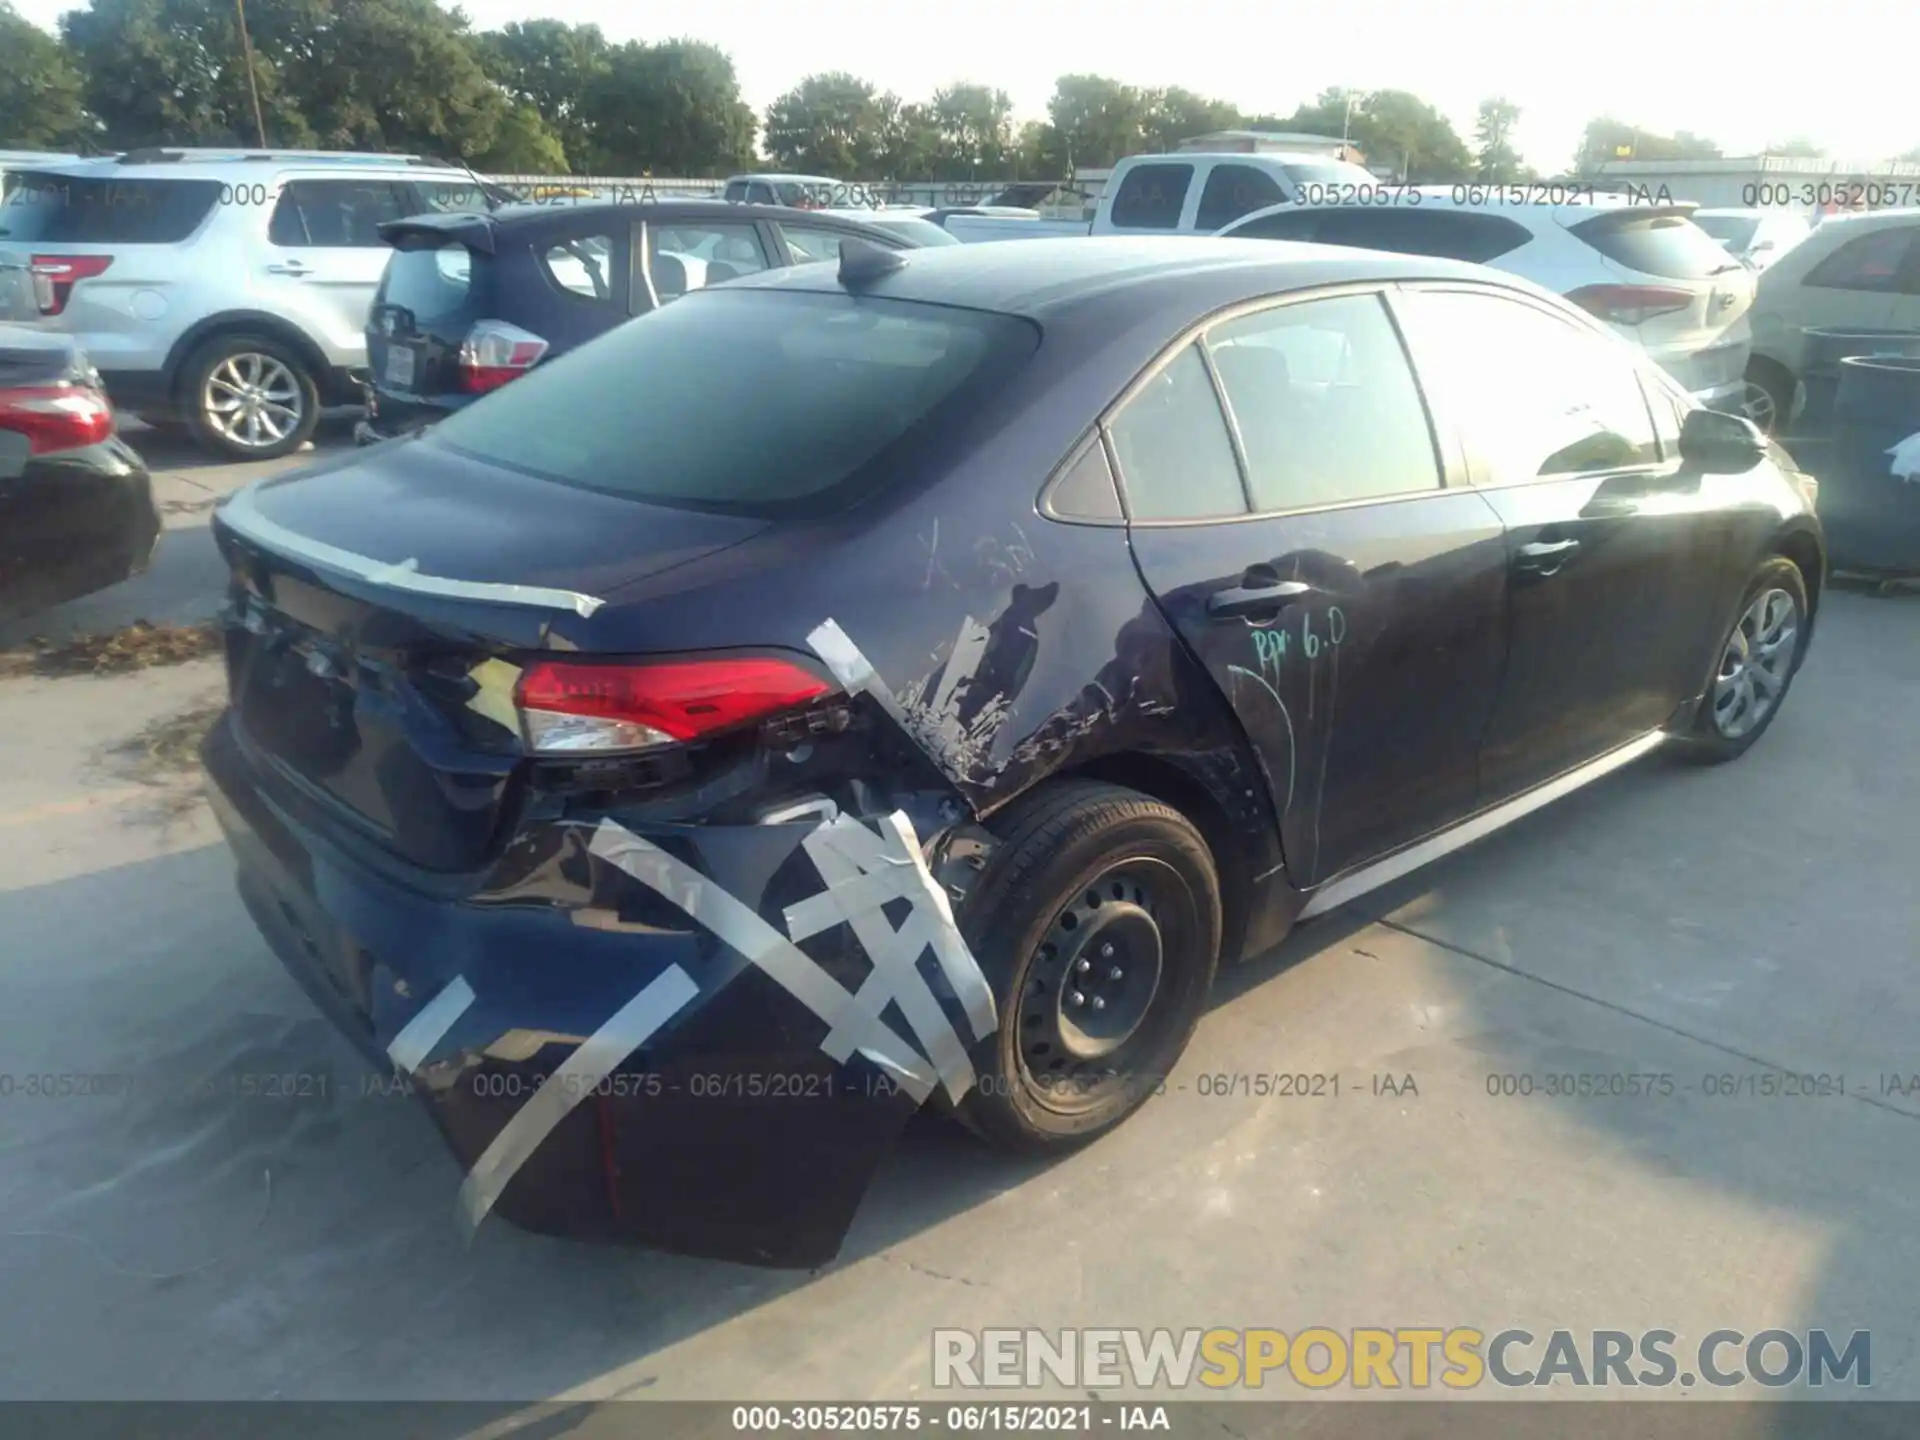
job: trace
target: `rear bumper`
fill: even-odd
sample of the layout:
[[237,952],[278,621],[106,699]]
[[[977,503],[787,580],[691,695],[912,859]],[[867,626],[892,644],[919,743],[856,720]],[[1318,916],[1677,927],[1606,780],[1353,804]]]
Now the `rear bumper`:
[[0,620],[22,617],[118,583],[146,569],[162,528],[147,470],[135,452],[117,437],[99,445],[36,460],[12,483],[0,509]]
[[[843,1065],[823,1054],[824,1022],[672,904],[589,849],[592,826],[563,822],[527,829],[486,876],[425,878],[431,893],[313,827],[300,799],[254,752],[229,714],[202,746],[212,803],[236,859],[240,895],[281,962],[360,1050],[383,1073],[406,1061],[408,1080],[469,1176],[462,1200],[537,1110],[555,1109],[551,1089],[565,1083],[563,1115],[510,1173],[491,1208],[523,1228],[765,1265],[815,1266],[836,1255],[872,1174],[919,1104],[856,1051]],[[769,917],[813,888],[796,848],[810,824],[634,828]],[[587,1053],[581,1045],[677,968],[698,990],[600,1079],[580,1086],[558,1068]],[[844,926],[806,951],[852,990],[860,981]],[[464,1008],[440,997],[469,992]]]

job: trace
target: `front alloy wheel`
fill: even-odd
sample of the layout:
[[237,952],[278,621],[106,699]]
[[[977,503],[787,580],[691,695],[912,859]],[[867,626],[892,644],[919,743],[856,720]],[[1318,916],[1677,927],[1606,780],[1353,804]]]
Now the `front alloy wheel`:
[[1720,662],[1711,698],[1713,723],[1719,734],[1729,740],[1740,740],[1764,722],[1786,690],[1797,651],[1799,612],[1795,598],[1783,589],[1769,588],[1754,598],[1731,633]]

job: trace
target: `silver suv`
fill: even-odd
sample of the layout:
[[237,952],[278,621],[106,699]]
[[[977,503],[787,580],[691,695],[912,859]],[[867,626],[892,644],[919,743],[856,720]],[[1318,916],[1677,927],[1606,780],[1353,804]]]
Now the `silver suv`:
[[71,333],[94,361],[116,406],[162,427],[185,425],[206,448],[230,458],[262,459],[290,453],[309,439],[322,407],[359,402],[367,310],[391,251],[377,233],[382,222],[424,212],[490,209],[501,196],[467,172],[423,157],[328,152],[165,149],[9,168],[0,216],[0,318]]

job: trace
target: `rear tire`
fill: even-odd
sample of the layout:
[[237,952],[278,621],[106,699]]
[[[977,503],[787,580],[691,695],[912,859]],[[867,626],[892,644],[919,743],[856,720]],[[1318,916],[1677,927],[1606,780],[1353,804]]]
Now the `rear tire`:
[[1724,763],[1747,752],[1779,713],[1806,651],[1809,607],[1804,578],[1792,561],[1775,555],[1760,563],[1743,592],[1736,615],[1718,651],[1715,668],[1680,753],[1686,758],[1703,763]]
[[1177,811],[1139,792],[1099,782],[1071,781],[1049,786],[994,818],[991,827],[1002,841],[968,898],[958,922],[975,954],[987,957],[1000,1017],[997,1032],[974,1047],[978,1082],[956,1109],[959,1118],[982,1137],[1018,1154],[1051,1155],[1070,1151],[1115,1128],[1163,1086],[1204,1010],[1219,955],[1222,909],[1215,864],[1200,833]]
[[229,333],[210,340],[191,355],[180,373],[178,409],[198,444],[226,460],[271,460],[296,451],[312,437],[320,410],[318,386],[305,361],[291,346],[265,335]]

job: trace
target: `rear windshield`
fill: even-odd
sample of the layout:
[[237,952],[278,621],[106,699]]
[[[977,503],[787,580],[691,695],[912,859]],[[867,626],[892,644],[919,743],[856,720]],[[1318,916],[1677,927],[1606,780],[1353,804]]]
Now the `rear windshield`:
[[50,172],[20,171],[7,175],[5,201],[0,207],[0,240],[39,243],[71,243],[160,244],[178,242],[191,234],[218,201],[223,187],[216,181],[161,179],[78,178]]
[[1672,279],[1700,279],[1740,267],[1724,247],[1692,220],[1684,216],[1655,214],[1638,216],[1607,215],[1575,225],[1572,232],[1615,263],[1642,273]]
[[477,310],[474,269],[487,270],[485,265],[476,266],[473,254],[463,244],[449,242],[437,248],[395,250],[388,261],[376,302],[408,310],[417,328],[433,328],[448,321],[466,319]]
[[1282,167],[1296,186],[1345,186],[1366,185],[1369,191],[1383,188],[1371,173],[1359,165],[1342,161],[1289,163]]
[[911,468],[911,453],[938,444],[938,432],[1006,380],[1038,344],[1038,332],[1026,321],[1000,314],[848,295],[720,289],[701,291],[616,329],[438,423],[429,441],[543,478],[677,507],[773,517],[804,515],[835,509],[870,491],[885,476]]
[[1760,223],[1758,217],[1714,216],[1696,214],[1693,218],[1695,224],[1730,250],[1742,249],[1751,242],[1757,231]]

